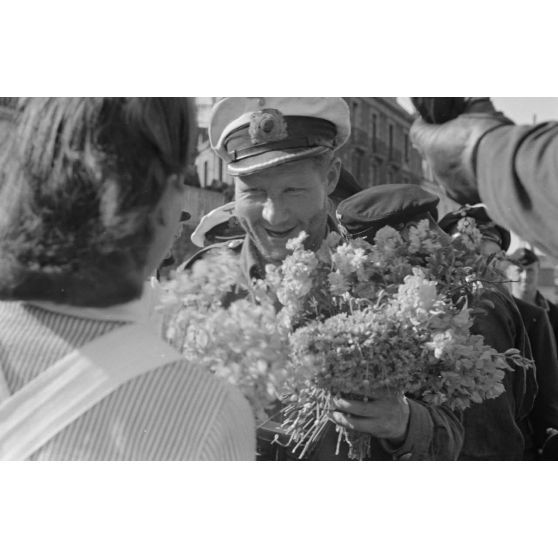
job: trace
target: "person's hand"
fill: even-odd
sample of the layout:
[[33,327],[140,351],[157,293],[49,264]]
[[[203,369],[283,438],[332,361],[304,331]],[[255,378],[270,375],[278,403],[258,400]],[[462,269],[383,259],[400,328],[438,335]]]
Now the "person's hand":
[[410,131],[410,137],[413,144],[427,161],[436,179],[445,189],[449,197],[461,204],[474,204],[480,202],[474,164],[474,155],[476,146],[481,137],[491,130],[504,125],[510,125],[514,123],[501,113],[497,113],[489,99],[474,104],[469,108],[467,113],[445,123],[437,125],[427,123],[421,118],[417,119],[413,124]]
[[399,443],[404,441],[406,435],[410,413],[408,401],[404,395],[384,392],[376,392],[366,402],[341,398],[334,399],[335,410],[331,417],[335,423],[346,428],[351,431],[366,433],[378,438],[386,439],[393,443]]

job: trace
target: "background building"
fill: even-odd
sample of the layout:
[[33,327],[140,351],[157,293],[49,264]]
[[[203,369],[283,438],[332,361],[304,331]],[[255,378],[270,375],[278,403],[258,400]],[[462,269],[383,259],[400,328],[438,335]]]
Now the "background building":
[[198,114],[198,133],[197,144],[198,154],[195,161],[195,164],[199,182],[200,188],[207,188],[217,191],[223,192],[226,197],[232,199],[233,191],[233,179],[226,171],[226,166],[222,160],[212,150],[209,142],[208,129],[210,113],[212,107],[220,97],[196,97],[196,103]]
[[410,144],[409,130],[414,118],[396,102],[396,98],[378,97],[345,97],[351,111],[351,138],[339,153],[344,165],[364,188],[380,184],[393,183],[421,183],[423,177],[422,160],[419,154]]
[[395,184],[406,183],[420,185],[440,198],[439,214],[443,215],[459,206],[449,199],[435,181],[429,168],[419,153],[412,145],[409,138],[409,131],[415,116],[407,110],[393,97],[344,97],[351,111],[351,138],[340,151],[340,156],[344,165],[363,188],[384,184]]

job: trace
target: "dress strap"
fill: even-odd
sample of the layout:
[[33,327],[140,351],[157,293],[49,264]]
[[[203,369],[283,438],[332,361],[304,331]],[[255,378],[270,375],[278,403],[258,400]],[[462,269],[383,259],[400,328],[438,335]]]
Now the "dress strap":
[[10,393],[5,377],[1,368],[0,366],[0,404],[5,400],[9,398],[11,394]]
[[0,403],[0,460],[21,460],[26,459],[67,426],[124,383],[145,373],[183,358],[179,353],[157,336],[149,326],[137,323],[118,328],[73,351],[47,369],[17,392]]

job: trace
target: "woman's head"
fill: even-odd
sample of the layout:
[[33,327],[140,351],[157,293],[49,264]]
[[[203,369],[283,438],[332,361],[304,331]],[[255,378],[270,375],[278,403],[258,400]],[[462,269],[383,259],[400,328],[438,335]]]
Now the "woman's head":
[[47,300],[75,305],[104,306],[125,302],[140,295],[143,280],[165,255],[167,235],[172,242],[172,231],[165,231],[180,219],[182,174],[189,160],[195,122],[191,101],[186,98],[30,98],[21,101],[18,113],[0,153],[0,298]]

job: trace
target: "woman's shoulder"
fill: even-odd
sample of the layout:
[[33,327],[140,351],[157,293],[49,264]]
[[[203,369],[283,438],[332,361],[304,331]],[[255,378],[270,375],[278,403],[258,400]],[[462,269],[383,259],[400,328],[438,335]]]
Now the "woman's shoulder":
[[229,388],[224,381],[214,376],[211,372],[184,359],[180,359],[168,364],[160,366],[137,376],[129,380],[118,389],[130,389],[137,392],[137,396],[146,399],[157,400],[157,403],[162,405],[169,401],[178,401],[185,402],[201,397],[213,405],[221,405],[223,399],[229,395]]
[[246,402],[237,388],[222,378],[216,376],[208,369],[192,363],[184,358],[172,363],[159,367],[131,380],[131,384],[142,388],[150,398],[158,398],[162,404],[164,400],[180,401],[182,405],[186,403],[205,408],[205,414],[211,409],[221,409],[233,402],[238,403],[240,397],[243,406]]
[[221,396],[226,396],[229,392],[230,386],[225,380],[217,377],[207,369],[202,366],[195,364],[184,358],[171,363],[159,367],[144,374],[143,382],[159,382],[174,386],[176,389],[203,390]]
[[[253,419],[248,403],[237,389],[212,373],[185,360],[180,360],[148,372],[127,382],[110,399],[124,401],[118,412],[132,431],[145,432],[144,437],[165,441],[163,453],[157,455],[156,459],[203,459],[209,447],[215,446],[214,459],[218,459],[227,438],[245,445],[244,438],[250,438],[253,428]],[[216,445],[210,440],[220,440]],[[231,431],[231,423],[236,425]]]

